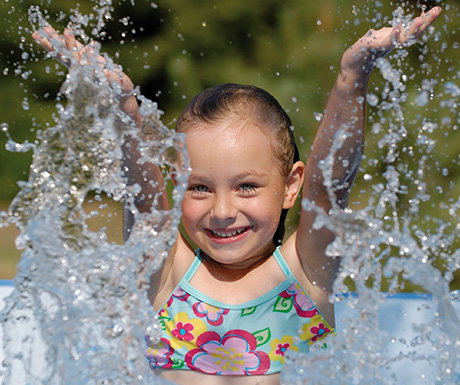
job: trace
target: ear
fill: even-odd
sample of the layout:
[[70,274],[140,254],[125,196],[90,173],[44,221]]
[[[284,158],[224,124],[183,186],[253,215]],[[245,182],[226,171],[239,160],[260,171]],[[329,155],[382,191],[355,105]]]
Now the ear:
[[294,205],[297,198],[303,185],[305,169],[304,162],[298,161],[293,165],[290,173],[286,181],[286,188],[285,186],[286,191],[284,200],[283,209],[289,209]]

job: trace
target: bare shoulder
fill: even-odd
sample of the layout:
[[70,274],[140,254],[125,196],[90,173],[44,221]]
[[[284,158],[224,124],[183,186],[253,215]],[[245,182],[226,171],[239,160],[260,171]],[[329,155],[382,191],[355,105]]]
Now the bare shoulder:
[[173,246],[170,250],[168,256],[164,262],[163,266],[150,277],[150,288],[148,294],[149,299],[156,311],[166,302],[173,291],[190,266],[193,261],[195,254],[193,250],[188,243],[178,231],[175,244]]
[[[341,261],[337,260],[337,266],[330,268],[328,273],[323,272],[329,268],[320,268],[320,265],[325,263],[324,248],[314,244],[315,240],[314,236],[309,236],[309,242],[304,238],[300,243],[298,238],[302,235],[297,231],[289,237],[285,243],[281,246],[280,251],[297,280],[306,292],[315,305],[331,326],[334,326],[334,306],[329,302],[329,297],[332,293],[332,287],[336,271],[340,262]],[[324,240],[319,239],[320,245]],[[323,262],[318,263],[318,259]],[[316,269],[320,270],[319,273]]]

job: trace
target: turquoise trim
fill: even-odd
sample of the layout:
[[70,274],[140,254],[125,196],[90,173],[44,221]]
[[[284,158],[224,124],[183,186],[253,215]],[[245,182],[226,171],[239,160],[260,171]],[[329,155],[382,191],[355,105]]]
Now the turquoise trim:
[[237,310],[242,310],[251,307],[258,306],[287,289],[296,280],[281,254],[278,247],[273,254],[275,259],[286,278],[285,280],[269,291],[260,297],[254,299],[240,304],[228,304],[216,300],[193,287],[189,282],[192,278],[201,264],[202,261],[201,250],[195,250],[196,256],[193,262],[178,285],[186,292],[200,301],[205,302],[210,305],[216,307]]
[[189,282],[194,275],[201,264],[202,260],[201,254],[201,250],[195,250],[195,257],[192,263],[185,274],[181,281],[183,280]]
[[275,296],[287,289],[295,280],[294,276],[290,276],[278,285],[263,295],[250,301],[239,304],[229,304],[218,301],[208,296],[195,288],[188,282],[184,280],[180,282],[179,286],[186,292],[195,298],[212,306],[219,308],[223,308],[233,310],[242,310],[251,307],[258,306],[263,303],[271,299]]
[[273,254],[273,255],[279,266],[283,272],[286,277],[289,277],[293,275],[287,264],[282,255],[280,251],[280,246],[278,246],[275,250]]

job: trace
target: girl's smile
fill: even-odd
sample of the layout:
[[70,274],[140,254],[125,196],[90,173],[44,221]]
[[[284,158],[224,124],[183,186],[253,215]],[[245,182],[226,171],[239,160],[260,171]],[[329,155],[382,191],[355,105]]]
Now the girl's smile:
[[232,229],[224,229],[220,230],[216,229],[211,229],[205,230],[208,234],[210,238],[213,242],[223,244],[234,242],[236,242],[240,240],[248,234],[250,227],[242,227],[244,228]]

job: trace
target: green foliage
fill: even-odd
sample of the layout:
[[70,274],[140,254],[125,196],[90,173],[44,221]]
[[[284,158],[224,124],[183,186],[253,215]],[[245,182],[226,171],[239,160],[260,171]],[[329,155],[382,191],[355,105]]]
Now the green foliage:
[[[329,0],[320,2],[260,0],[254,0],[249,8],[245,2],[237,0],[203,2],[194,0],[158,1],[114,1],[106,27],[98,36],[91,36],[97,17],[96,1],[85,0],[80,2],[78,9],[83,15],[94,15],[85,28],[86,34],[102,42],[103,50],[120,63],[144,95],[159,103],[160,108],[165,111],[164,122],[171,125],[190,98],[205,87],[225,82],[251,83],[265,88],[276,96],[291,115],[296,128],[295,133],[302,144],[302,153],[306,156],[318,123],[313,117],[315,112],[321,113],[336,76],[340,57],[345,48],[369,28],[385,26],[396,6],[365,1]],[[45,53],[30,38],[31,27],[27,20],[28,9],[35,1],[21,0],[14,3],[4,1],[0,9],[3,19],[0,31],[2,82],[0,121],[8,123],[12,137],[15,141],[34,140],[35,131],[54,123],[56,97],[66,72],[65,68],[50,59],[44,59]],[[446,10],[444,20],[436,21],[440,36],[436,39],[431,38],[426,45],[428,53],[417,52],[418,46],[410,48],[405,70],[415,75],[407,87],[412,98],[419,92],[423,78],[430,77],[436,82],[449,75],[449,70],[457,53],[455,46],[458,24],[453,13]],[[30,162],[30,155],[12,154],[1,150],[0,164],[3,181],[0,199],[9,200],[17,190],[15,181],[23,179]],[[70,21],[79,15],[74,1],[42,1],[41,8],[48,16],[48,21],[61,30]],[[420,108],[412,102],[406,105],[404,111],[417,126],[422,117],[434,120],[446,115],[433,104]],[[443,154],[442,166],[454,169],[450,163],[456,149],[451,146]],[[377,73],[370,88],[382,87],[382,82]],[[418,130],[408,126],[409,144]],[[404,8],[415,13],[420,11],[406,2]],[[377,142],[369,142],[368,149],[374,151]],[[29,107],[26,111],[21,107],[25,97]],[[439,63],[436,57],[442,55],[446,62]],[[371,108],[370,120],[377,120]],[[6,138],[2,134],[0,145],[4,145]],[[401,151],[404,162],[409,161]],[[383,164],[375,172],[382,171]],[[446,134],[438,130],[441,137]]]
[[[11,136],[18,142],[35,140],[36,131],[54,123],[55,103],[66,103],[56,97],[67,70],[52,59],[44,59],[45,53],[30,39],[32,28],[26,19],[30,5],[39,5],[51,24],[62,30],[67,23],[82,15],[90,15],[84,28],[89,37],[102,42],[102,49],[120,63],[144,95],[157,102],[164,113],[163,121],[171,127],[189,99],[205,87],[226,82],[249,83],[262,87],[274,94],[291,116],[303,158],[307,157],[318,122],[314,115],[322,112],[336,77],[342,52],[369,28],[380,28],[388,24],[396,7],[401,5],[407,13],[419,14],[421,4],[443,6],[445,10],[435,25],[436,32],[427,34],[427,42],[423,45],[417,44],[407,49],[407,57],[394,57],[390,62],[405,75],[407,101],[403,105],[404,121],[400,121],[393,109],[385,111],[369,106],[366,152],[361,174],[357,179],[351,202],[356,207],[365,206],[376,183],[387,183],[383,175],[389,163],[382,158],[389,150],[378,143],[391,129],[389,122],[397,126],[403,124],[408,134],[394,148],[396,159],[391,163],[401,174],[401,181],[407,190],[399,193],[398,211],[410,213],[413,195],[422,187],[432,198],[420,203],[420,222],[434,226],[430,218],[447,216],[446,205],[452,205],[459,197],[458,150],[454,144],[458,139],[458,97],[447,95],[444,84],[449,81],[458,84],[459,16],[458,1],[420,1],[388,2],[364,0],[285,1],[267,0],[254,0],[249,4],[240,0],[210,1],[186,0],[130,0],[113,0],[113,7],[105,8],[107,26],[99,33],[92,33],[97,21],[98,0],[81,0],[76,12],[76,2],[69,0],[5,0],[0,7],[2,25],[0,29],[0,68],[2,72],[0,102],[0,121],[8,124]],[[30,161],[30,154],[16,154],[0,150],[0,174],[2,178],[0,200],[9,201],[18,191],[16,181],[25,179]],[[377,71],[371,80],[369,91],[379,96],[388,85]],[[433,100],[424,104],[417,98],[425,91]],[[288,219],[288,225],[295,225],[297,219],[294,212]],[[427,156],[426,147],[430,141],[436,143]],[[7,138],[0,133],[0,146],[4,146]],[[364,173],[372,176],[372,182],[365,182]],[[25,101],[29,105],[25,111],[22,106]]]

